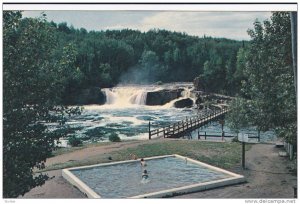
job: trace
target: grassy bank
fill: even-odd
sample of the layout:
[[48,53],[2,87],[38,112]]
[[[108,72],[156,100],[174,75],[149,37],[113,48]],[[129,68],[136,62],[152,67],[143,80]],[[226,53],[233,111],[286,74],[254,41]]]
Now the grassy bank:
[[[205,162],[209,164],[217,166],[222,168],[229,169],[233,167],[238,164],[241,160],[241,143],[230,143],[198,141],[178,140],[164,140],[155,143],[147,144],[141,144],[135,147],[129,148],[124,149],[91,157],[88,159],[77,161],[70,161],[68,162],[55,164],[47,167],[44,171],[59,169],[78,166],[117,161],[126,160],[131,159],[129,155],[134,153],[138,158],[147,157],[171,154],[177,154],[188,157]],[[247,145],[246,150],[250,149],[251,145]]]

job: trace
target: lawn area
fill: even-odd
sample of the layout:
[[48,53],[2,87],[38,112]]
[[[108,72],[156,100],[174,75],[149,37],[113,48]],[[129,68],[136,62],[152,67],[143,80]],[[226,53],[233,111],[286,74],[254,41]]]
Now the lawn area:
[[[195,159],[222,168],[229,169],[241,162],[241,144],[236,142],[215,142],[184,140],[163,140],[155,143],[147,144],[141,144],[134,147],[127,148],[120,150],[114,151],[96,156],[90,157],[88,159],[76,161],[72,161],[61,163],[56,164],[49,166],[45,169],[43,171],[66,168],[78,166],[89,165],[100,163],[112,162],[117,161],[127,160],[131,159],[129,155],[134,153],[138,158],[155,156],[173,154],[177,154]],[[250,149],[252,145],[246,145],[246,150]]]
[[[241,161],[241,154],[242,148],[240,143],[233,143],[209,142],[189,141],[183,140],[181,141],[168,141],[161,143],[147,144],[136,146],[138,147],[130,148],[111,153],[111,157],[116,161],[128,159],[128,155],[132,153],[138,156],[139,158],[171,154],[177,154],[201,161],[213,165],[223,168],[230,168],[232,167]],[[247,145],[246,150],[250,149],[251,145]]]

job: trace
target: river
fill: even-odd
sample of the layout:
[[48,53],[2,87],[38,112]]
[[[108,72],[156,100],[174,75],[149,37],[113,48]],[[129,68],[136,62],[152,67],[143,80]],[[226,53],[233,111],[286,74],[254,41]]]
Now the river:
[[[194,107],[190,108],[177,108],[173,107],[175,101],[185,98],[190,98],[195,100],[193,94],[191,93],[192,87],[192,83],[177,83],[175,84],[166,84],[158,86],[136,86],[132,85],[120,86],[108,89],[104,89],[106,96],[106,104],[102,105],[88,105],[82,106],[83,108],[81,115],[71,117],[67,124],[75,135],[83,140],[84,143],[88,143],[104,141],[108,141],[108,138],[111,133],[117,133],[122,140],[143,139],[148,139],[148,125],[150,120],[151,128],[152,129],[165,126],[184,119],[191,116],[197,115],[197,111]],[[182,87],[183,91],[181,97],[161,106],[146,106],[147,92],[152,91],[156,91],[164,89],[177,89]],[[218,122],[214,122],[198,131],[202,132],[206,131],[208,133],[221,132],[221,126]],[[261,134],[262,141],[273,141],[276,137],[273,131]],[[242,132],[249,132],[256,133],[255,127],[242,130]],[[226,120],[224,130],[224,131],[231,134],[235,134],[226,125]],[[197,138],[196,134],[198,130],[197,130],[192,133],[194,139]],[[66,146],[66,139],[62,139],[62,146]]]

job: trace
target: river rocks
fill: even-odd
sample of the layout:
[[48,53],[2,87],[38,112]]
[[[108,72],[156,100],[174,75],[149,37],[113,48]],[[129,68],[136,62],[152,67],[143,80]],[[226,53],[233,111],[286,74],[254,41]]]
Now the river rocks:
[[181,93],[183,90],[184,89],[180,89],[168,90],[165,89],[163,90],[148,92],[147,94],[146,105],[163,105],[171,101],[180,97],[181,97]]
[[197,104],[197,109],[201,110],[204,109],[204,104]]
[[68,105],[80,105],[97,104],[101,105],[105,104],[106,100],[105,92],[104,94],[99,87],[91,87],[91,88],[79,90],[72,94],[68,96],[67,100],[64,102]]
[[189,98],[187,98],[179,100],[174,103],[174,107],[179,108],[185,108],[185,107],[189,108],[193,106],[193,100]]
[[205,91],[205,84],[202,78],[201,80],[201,77],[196,77],[193,82],[195,90],[198,91]]
[[196,104],[199,104],[204,103],[204,98],[200,96],[196,99]]

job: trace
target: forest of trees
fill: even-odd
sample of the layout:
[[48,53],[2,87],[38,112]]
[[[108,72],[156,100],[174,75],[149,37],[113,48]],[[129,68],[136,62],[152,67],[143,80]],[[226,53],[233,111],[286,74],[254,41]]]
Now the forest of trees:
[[[76,29],[66,23],[58,23],[50,22],[48,25],[54,28],[56,37],[60,47],[64,47],[68,44],[72,45],[76,53],[75,61],[76,75],[70,79],[69,84],[66,90],[66,96],[79,88],[96,87],[110,87],[122,83],[154,83],[159,81],[164,83],[171,82],[192,82],[194,78],[200,75],[207,89],[212,92],[219,92],[232,95],[238,92],[240,84],[240,79],[236,71],[236,59],[239,49],[244,46],[245,42],[238,41],[221,38],[201,37],[190,36],[184,33],[172,32],[165,30],[151,30],[147,32],[141,32],[137,30],[131,30],[127,29],[121,30],[93,31],[87,32],[84,28]],[[24,19],[21,21],[28,21],[28,19]]]

